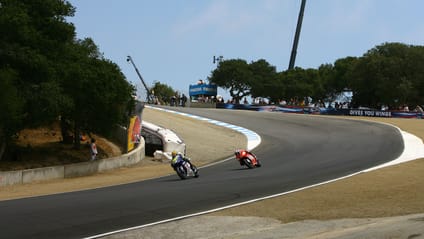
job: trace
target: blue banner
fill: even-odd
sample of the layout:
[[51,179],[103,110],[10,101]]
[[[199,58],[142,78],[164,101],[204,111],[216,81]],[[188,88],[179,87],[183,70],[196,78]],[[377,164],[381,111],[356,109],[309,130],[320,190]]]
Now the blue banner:
[[202,95],[215,96],[217,95],[217,87],[216,85],[208,84],[197,84],[195,85],[190,85],[189,88],[189,95],[192,96]]

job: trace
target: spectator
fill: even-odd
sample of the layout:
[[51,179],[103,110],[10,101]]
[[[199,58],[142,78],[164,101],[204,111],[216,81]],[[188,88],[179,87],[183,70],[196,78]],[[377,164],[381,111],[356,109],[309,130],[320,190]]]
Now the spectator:
[[409,108],[408,105],[405,104],[403,107],[403,111],[408,112],[409,112]]
[[182,94],[182,98],[181,99],[182,103],[182,107],[185,107],[187,100],[187,98],[185,94]]
[[176,99],[175,95],[173,95],[170,100],[170,106],[176,106]]
[[279,105],[287,105],[287,103],[284,99],[279,101]]
[[97,160],[96,159],[96,157],[98,153],[96,143],[95,144],[96,140],[93,138],[92,137],[90,146],[91,156],[91,161]]
[[421,106],[417,105],[415,109],[413,110],[416,112],[423,113],[424,112]]
[[136,147],[140,144],[141,138],[139,134],[134,135],[136,136],[135,139],[136,139],[135,142]]

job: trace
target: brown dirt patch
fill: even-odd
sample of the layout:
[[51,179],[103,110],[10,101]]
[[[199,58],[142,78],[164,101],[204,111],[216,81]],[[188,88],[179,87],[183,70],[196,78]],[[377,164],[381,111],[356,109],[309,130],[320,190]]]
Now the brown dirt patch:
[[[55,123],[49,126],[32,129],[25,129],[20,132],[16,138],[14,144],[15,153],[7,160],[0,161],[0,171],[9,171],[52,166],[59,165],[69,164],[87,161],[90,159],[89,136],[84,136],[79,149],[77,149],[71,144],[66,144],[62,142],[62,138],[60,128],[58,123]],[[92,137],[96,139],[96,143],[98,148],[98,158],[107,158],[117,156],[121,154],[121,150],[117,146],[106,139],[98,135],[92,134]]]

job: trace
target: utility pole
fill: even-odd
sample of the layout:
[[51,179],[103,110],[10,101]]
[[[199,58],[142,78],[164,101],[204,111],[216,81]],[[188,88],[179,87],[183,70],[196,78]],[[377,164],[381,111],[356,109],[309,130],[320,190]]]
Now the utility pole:
[[306,0],[302,0],[299,14],[298,19],[295,35],[289,64],[288,70],[290,70],[294,68],[297,51],[298,44],[301,27],[303,19],[305,4],[306,4]]
[[149,89],[143,79],[132,59],[131,56],[127,56],[127,62],[130,62],[133,66],[135,69],[135,70],[143,85],[146,90],[147,94],[147,101],[148,103],[152,103],[153,102],[153,98]]

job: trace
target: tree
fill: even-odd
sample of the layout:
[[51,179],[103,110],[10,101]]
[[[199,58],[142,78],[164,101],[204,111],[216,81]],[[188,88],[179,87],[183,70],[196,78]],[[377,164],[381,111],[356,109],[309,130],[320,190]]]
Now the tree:
[[337,97],[342,93],[351,89],[351,83],[352,73],[358,60],[358,57],[348,57],[344,58],[340,58],[335,61],[334,65],[329,64],[321,65],[318,69],[321,78],[327,95],[327,99],[333,100]]
[[73,25],[66,22],[65,18],[73,15],[74,9],[68,2],[57,0],[36,0],[32,1],[2,0],[0,10],[0,70],[2,102],[1,100],[2,115],[0,125],[0,141],[8,143],[10,140],[10,136],[18,132],[25,127],[39,126],[55,119],[60,111],[62,96],[62,90],[57,81],[58,77],[57,73],[62,69],[56,69],[56,63],[60,61],[60,56],[64,54],[63,50],[68,42],[72,40],[75,34]]
[[408,96],[408,104],[414,107],[418,105],[424,105],[424,80],[423,82],[424,76],[424,46],[409,46],[408,54],[405,58],[408,71],[408,78],[410,79],[411,87],[410,93]]
[[326,102],[335,100],[339,97],[345,92],[351,90],[351,85],[352,73],[359,58],[353,57],[347,57],[345,58],[341,58],[336,60],[334,64],[323,64],[319,66],[318,71],[318,78],[315,82],[319,84],[314,87],[314,94],[316,99],[320,99]]
[[209,78],[210,83],[214,83],[218,86],[228,90],[231,96],[236,103],[239,103],[242,98],[246,96],[250,95],[251,86],[254,76],[250,69],[250,68],[246,61],[241,59],[234,59],[230,60],[225,60],[219,63],[218,67],[214,70]]
[[157,97],[158,101],[162,104],[169,104],[170,102],[171,97],[176,95],[176,91],[171,87],[166,84],[163,84],[159,82],[154,82],[154,87],[153,85],[152,90],[153,92],[155,97]]
[[398,43],[385,43],[370,50],[359,59],[354,69],[351,81],[353,93],[353,101],[356,106],[360,105],[377,108],[383,105],[387,105],[394,109],[406,104],[420,104],[422,96],[420,89],[422,89],[422,80],[423,72],[422,68],[424,61],[424,57],[422,47],[416,47]]
[[335,70],[332,64],[323,64],[319,66],[318,71],[318,76],[320,80],[322,87],[321,98],[326,101],[332,101],[340,94],[340,90],[338,90],[336,85],[337,81],[335,79]]
[[275,66],[271,66],[266,60],[260,58],[260,60],[253,62],[249,64],[249,68],[253,75],[252,80],[250,84],[251,86],[250,93],[254,98],[258,97],[269,98],[271,101],[276,102],[280,99],[282,91],[282,86],[278,80],[277,82],[277,74]]
[[63,86],[67,101],[63,108],[61,115],[63,120],[69,120],[73,125],[73,135],[75,146],[79,148],[79,131],[82,129],[89,132],[96,132],[106,135],[110,135],[110,129],[117,124],[126,125],[128,118],[128,113],[135,104],[133,96],[136,89],[128,83],[117,65],[103,58],[94,42],[89,38],[85,39],[76,41],[71,47],[70,54],[66,56],[65,64],[68,66],[65,71],[61,82]]
[[[17,79],[17,73],[9,68],[0,69],[0,113],[0,136],[2,139],[9,138],[22,127],[22,118],[23,116],[22,111],[23,99],[19,96],[18,91],[14,84]],[[1,153],[0,156],[1,159]]]
[[305,70],[299,67],[295,67],[294,69],[285,71],[279,74],[279,79],[284,87],[284,92],[282,96],[287,99],[291,102],[298,104],[304,101],[308,97],[314,96],[313,85],[313,81],[316,73],[311,70]]
[[111,131],[111,127],[118,123],[125,124],[128,119],[128,113],[134,105],[133,95],[136,90],[127,81],[117,65],[104,58],[96,45],[90,38],[79,40],[75,38],[75,29],[73,24],[66,22],[66,17],[72,17],[76,9],[68,2],[63,0],[34,0],[30,1],[10,0],[2,0],[0,10],[0,68],[2,101],[1,107],[8,111],[0,117],[0,135],[2,141],[8,140],[11,135],[26,127],[34,127],[50,123],[60,117],[72,125],[75,142],[79,145],[79,130],[83,128],[90,131],[107,134]]

